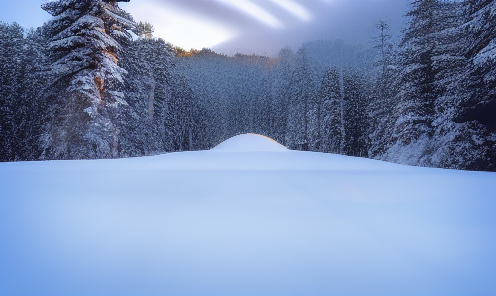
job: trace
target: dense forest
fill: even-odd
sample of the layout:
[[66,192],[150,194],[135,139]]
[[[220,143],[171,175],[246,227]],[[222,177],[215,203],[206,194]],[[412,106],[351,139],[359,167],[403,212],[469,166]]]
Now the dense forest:
[[391,36],[388,22],[377,21],[375,34],[367,46],[350,45],[338,40],[322,40],[304,43],[296,52],[284,47],[276,57],[251,56],[239,54],[229,57],[207,49],[187,52],[153,36],[153,25],[134,21],[130,14],[118,7],[118,1],[90,0],[49,1],[41,6],[54,18],[39,28],[26,30],[17,24],[0,23],[0,161],[113,158],[149,155],[166,152],[207,149],[234,135],[251,132],[271,137],[292,149],[324,152],[371,158],[412,165],[458,169],[496,171],[496,0],[470,0],[460,1],[422,0],[412,1],[402,36]]

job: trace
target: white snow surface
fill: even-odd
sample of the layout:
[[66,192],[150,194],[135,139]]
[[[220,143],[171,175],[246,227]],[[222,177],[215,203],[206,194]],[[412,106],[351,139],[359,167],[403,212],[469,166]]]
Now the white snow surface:
[[262,135],[254,134],[241,134],[233,137],[221,143],[215,147],[210,150],[216,151],[229,152],[250,151],[272,151],[276,152],[289,151],[286,147],[280,144],[276,141],[268,137]]
[[[210,151],[173,153],[149,157],[109,160],[0,163],[0,295],[120,295],[370,295],[496,295],[496,174],[412,167],[371,160],[328,154],[284,150],[255,135],[234,138]],[[260,151],[266,144],[269,151]]]

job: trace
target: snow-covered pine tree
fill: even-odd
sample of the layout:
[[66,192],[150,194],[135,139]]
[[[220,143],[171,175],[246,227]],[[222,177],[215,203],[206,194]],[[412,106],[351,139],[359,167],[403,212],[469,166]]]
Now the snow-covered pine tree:
[[231,69],[226,56],[219,55],[208,49],[204,49],[190,57],[180,57],[178,60],[178,73],[185,78],[186,82],[191,89],[203,116],[203,121],[208,122],[209,128],[208,133],[203,135],[204,143],[210,148],[226,139],[228,124],[225,101],[227,101],[227,97],[231,95],[228,86],[232,86],[230,81],[231,75],[227,77],[226,72]]
[[[442,16],[443,30],[432,35],[436,41],[436,47],[433,53],[434,69],[437,73],[435,85],[439,96],[435,102],[436,118],[433,124],[435,133],[428,148],[428,153],[421,158],[419,164],[430,166],[458,169],[483,170],[495,170],[495,140],[494,115],[496,111],[490,92],[494,94],[495,54],[490,52],[491,44],[495,38],[494,13],[494,1],[472,1],[458,2],[446,1],[440,3],[438,14]],[[483,54],[484,63],[478,64],[476,57],[483,48],[488,49],[489,55]],[[492,20],[490,11],[493,11]],[[493,8],[489,8],[492,2]]]
[[345,137],[344,154],[351,156],[366,157],[368,156],[369,143],[368,134],[368,128],[370,120],[367,113],[368,101],[367,84],[363,76],[357,69],[346,69],[343,73],[343,91],[345,103],[345,119],[344,121],[346,133]]
[[369,157],[374,158],[381,155],[387,150],[391,136],[393,121],[393,100],[394,92],[393,83],[396,66],[394,68],[394,55],[392,39],[390,32],[390,25],[385,21],[382,20],[374,25],[377,30],[377,34],[373,39],[373,50],[376,58],[374,62],[374,84],[370,101],[367,109],[370,122],[368,131],[370,144],[370,148],[368,152]]
[[296,68],[292,75],[290,87],[291,98],[288,117],[288,127],[287,142],[289,146],[294,149],[306,151],[310,149],[310,137],[309,133],[310,125],[309,111],[311,106],[312,100],[314,93],[314,85],[312,69],[307,55],[305,45],[298,50],[296,57]]
[[39,91],[44,88],[49,80],[49,76],[47,72],[49,64],[48,59],[47,44],[46,40],[43,36],[41,28],[31,29],[27,31],[22,52],[21,61],[21,89],[15,109],[15,123],[16,129],[15,140],[15,160],[34,160],[38,159],[41,153],[39,145],[39,137],[42,132],[43,120],[44,118],[43,113],[46,108],[43,104],[44,101],[40,99]]
[[191,150],[205,150],[211,148],[210,141],[210,131],[211,127],[208,120],[210,118],[205,109],[198,103],[198,99],[192,93],[193,97],[192,114],[191,113],[192,118],[191,141],[190,140]]
[[22,90],[22,70],[23,62],[24,30],[19,24],[15,23],[10,25],[0,22],[0,161],[12,161],[16,159],[16,152],[15,148],[17,130],[16,121],[16,116],[15,112],[18,106]]
[[483,142],[480,149],[486,153],[483,161],[477,160],[472,163],[468,169],[480,169],[496,171],[496,64],[496,1],[492,0],[478,1],[470,0],[471,10],[476,11],[472,15],[472,20],[468,24],[469,31],[474,38],[468,53],[470,64],[469,70],[470,74],[468,89],[477,91],[471,93],[469,100],[462,102],[462,106],[465,107],[460,114],[460,120],[475,120],[484,126],[483,133]]
[[151,24],[147,22],[143,22],[141,21],[137,23],[135,29],[132,31],[140,38],[150,39],[153,38],[154,28],[155,27]]
[[450,134],[453,138],[453,142],[449,147],[447,155],[442,162],[442,166],[473,170],[496,170],[496,41],[496,0],[484,0],[480,1],[468,0],[466,4],[468,21],[459,27],[461,31],[461,35],[466,37],[462,39],[464,45],[461,49],[467,60],[459,79],[451,91],[458,97],[453,119],[455,123]]
[[295,60],[295,56],[290,47],[286,47],[281,49],[276,60],[277,64],[272,67],[270,75],[273,83],[271,88],[273,104],[273,116],[274,126],[272,135],[274,139],[283,144],[286,145],[286,140],[288,120],[288,115],[290,96],[290,86],[292,73],[294,69]]
[[424,154],[433,133],[432,123],[435,117],[434,108],[434,102],[437,96],[434,85],[436,73],[433,68],[433,54],[436,44],[432,34],[439,31],[442,24],[439,20],[439,0],[416,0],[411,3],[412,9],[406,14],[411,18],[405,31],[403,39],[400,45],[399,62],[400,71],[397,82],[398,89],[394,100],[396,104],[394,108],[394,124],[390,146],[385,159],[394,162],[417,165],[419,160]]
[[142,38],[133,42],[127,47],[122,59],[122,67],[129,72],[126,78],[126,90],[128,106],[123,107],[124,111],[120,124],[121,130],[119,137],[121,145],[120,156],[139,156],[173,150],[172,136],[167,129],[166,124],[169,100],[171,99],[171,83],[174,69],[172,48],[163,39]]
[[275,116],[274,111],[274,101],[272,89],[273,87],[273,77],[268,73],[264,73],[259,94],[256,98],[255,104],[253,108],[254,110],[254,126],[257,133],[271,137],[274,129],[274,120]]
[[45,25],[44,29],[50,41],[51,59],[51,72],[54,80],[46,90],[45,98],[50,106],[49,113],[51,117],[45,128],[42,146],[43,150],[42,159],[64,159],[109,158],[118,156],[119,142],[118,144],[119,131],[115,122],[119,115],[119,107],[127,105],[122,90],[124,81],[123,76],[126,72],[118,64],[122,48],[120,43],[131,38],[129,32],[134,26],[134,22],[129,14],[119,8],[117,2],[128,1],[76,0],[66,0],[62,1],[53,1],[43,4],[42,8],[55,17]]
[[184,80],[184,78],[175,73],[171,78],[170,98],[167,102],[162,116],[166,134],[170,139],[172,146],[172,151],[189,151],[194,149],[193,137],[194,119],[194,110],[193,93]]
[[321,136],[321,142],[319,151],[330,153],[340,154],[342,153],[341,148],[343,146],[344,136],[343,132],[345,127],[341,125],[345,123],[340,119],[343,112],[342,108],[344,107],[343,96],[341,90],[341,78],[339,69],[335,68],[330,68],[325,72],[322,82],[320,94],[321,106],[319,114],[320,119],[318,122],[319,133]]
[[392,75],[390,66],[392,65],[393,50],[392,37],[390,34],[390,25],[385,20],[381,20],[374,25],[378,31],[378,35],[374,39],[374,49],[376,50],[378,58],[375,63],[375,66],[379,68],[379,74],[377,78],[378,91],[378,96],[383,97],[388,96],[388,87],[390,86],[392,79]]
[[8,147],[12,144],[10,142],[12,137],[9,135],[10,131],[9,118],[11,117],[8,103],[5,97],[7,90],[5,86],[5,82],[7,78],[6,73],[4,68],[5,56],[6,55],[4,47],[5,47],[7,30],[7,25],[0,20],[0,161],[6,161],[10,160],[11,148]]
[[462,94],[456,91],[461,79],[461,74],[467,66],[467,60],[463,48],[466,48],[469,37],[460,26],[467,21],[466,14],[466,10],[462,2],[445,1],[440,3],[438,15],[442,16],[440,20],[443,24],[444,29],[433,34],[433,38],[436,43],[432,58],[433,64],[433,68],[436,73],[436,80],[434,84],[436,91],[439,95],[434,102],[435,112],[435,119],[433,122],[434,134],[428,148],[428,152],[419,160],[419,165],[450,168],[458,168],[452,164],[459,162],[459,157],[450,152],[454,146],[458,146],[457,134],[459,130],[456,123],[453,122],[453,117],[459,108],[460,99]]

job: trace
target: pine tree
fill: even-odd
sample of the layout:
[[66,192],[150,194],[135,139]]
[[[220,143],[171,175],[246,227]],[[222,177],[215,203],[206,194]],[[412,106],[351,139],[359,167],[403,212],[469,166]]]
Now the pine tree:
[[444,150],[446,155],[441,161],[441,165],[448,167],[475,170],[496,170],[496,40],[496,1],[487,0],[479,1],[470,0],[466,2],[467,21],[459,27],[459,34],[463,36],[461,44],[465,45],[460,48],[466,59],[466,63],[462,70],[458,80],[449,90],[448,94],[457,97],[451,115],[454,123],[449,127],[445,127],[452,141]]
[[50,78],[47,72],[49,66],[46,40],[43,36],[41,28],[28,30],[24,42],[22,53],[21,80],[21,89],[15,111],[15,123],[16,127],[15,144],[15,160],[34,160],[38,159],[41,153],[39,145],[39,137],[42,132],[43,120],[43,113],[47,106],[43,105],[44,101],[40,99],[39,91],[45,87]]
[[135,29],[132,31],[140,38],[150,39],[153,38],[154,28],[155,27],[151,24],[147,22],[141,22],[141,21],[137,23]]
[[370,102],[367,108],[367,112],[370,119],[370,125],[368,131],[370,139],[370,148],[368,152],[368,157],[375,158],[381,155],[387,150],[391,136],[393,121],[393,112],[394,100],[393,102],[394,91],[393,84],[395,72],[394,61],[394,56],[392,38],[390,34],[390,25],[386,22],[382,20],[375,24],[378,34],[373,40],[374,47],[373,48],[376,58],[374,64],[376,73],[372,95]]
[[127,47],[122,59],[122,67],[129,72],[126,79],[126,90],[128,106],[124,106],[120,126],[121,131],[119,138],[121,156],[140,156],[173,150],[173,137],[167,129],[165,121],[168,113],[167,109],[172,94],[173,59],[172,48],[161,39],[149,39],[145,38],[134,41]]
[[130,38],[129,30],[135,26],[130,15],[119,8],[117,3],[121,1],[83,0],[67,0],[46,3],[41,7],[55,18],[46,24],[44,29],[50,41],[49,45],[52,53],[51,73],[55,79],[46,91],[45,98],[50,107],[49,112],[50,117],[45,127],[42,158],[55,159],[109,158],[118,156],[118,139],[119,131],[115,122],[119,116],[119,107],[127,105],[122,91],[125,72],[118,64],[122,49],[121,44]]
[[167,106],[163,115],[166,132],[171,137],[172,151],[186,151],[193,150],[194,145],[193,141],[194,115],[194,110],[193,95],[191,90],[184,81],[184,78],[176,74],[171,78],[171,93],[170,98],[167,102]]
[[463,49],[468,41],[467,36],[460,27],[466,20],[464,5],[462,3],[448,1],[450,2],[440,2],[438,8],[438,14],[443,24],[443,29],[433,34],[433,38],[436,42],[436,46],[433,52],[433,68],[436,73],[436,80],[434,84],[438,96],[434,102],[435,114],[435,119],[433,122],[434,134],[425,155],[419,161],[419,165],[452,168],[457,168],[451,164],[459,162],[459,157],[450,153],[451,147],[459,145],[459,140],[455,135],[458,131],[457,124],[453,122],[453,117],[457,112],[462,94],[455,90],[459,84],[463,70],[467,65],[467,61]]
[[416,0],[411,4],[412,8],[407,15],[411,18],[400,45],[399,64],[401,71],[397,83],[398,90],[394,100],[396,104],[394,108],[394,126],[392,131],[391,146],[387,153],[386,159],[407,164],[418,164],[418,160],[422,156],[433,133],[432,123],[435,117],[434,102],[438,94],[435,91],[435,79],[436,73],[433,67],[433,53],[436,45],[433,34],[439,31],[441,23],[437,14],[439,5],[438,0]]
[[496,96],[496,1],[476,1],[472,0],[468,2],[470,19],[465,26],[467,32],[471,39],[466,50],[466,56],[469,60],[468,66],[464,75],[466,83],[464,86],[468,91],[468,95],[462,102],[463,110],[460,115],[460,120],[477,120],[490,133],[496,132]]
[[255,132],[266,136],[273,137],[275,112],[274,114],[274,99],[272,89],[273,85],[272,76],[268,75],[263,75],[263,79],[261,88],[259,94],[256,99],[255,104],[253,107],[255,115],[254,122],[254,126]]
[[23,63],[24,29],[16,23],[9,25],[0,22],[0,161],[12,161],[16,159],[16,138],[17,130],[15,113],[18,106],[22,90],[22,67]]
[[273,138],[284,145],[286,145],[286,139],[288,128],[288,117],[290,97],[290,88],[292,72],[294,72],[295,56],[291,48],[287,47],[281,49],[276,60],[277,64],[273,68],[272,74],[273,80],[273,84],[271,88],[274,107],[273,106],[274,125]]
[[331,153],[340,154],[344,152],[340,149],[344,144],[344,128],[342,118],[344,104],[343,100],[344,100],[341,89],[341,78],[340,71],[336,68],[330,68],[325,74],[322,83],[320,95],[322,104],[320,111],[319,129],[321,137],[321,146],[320,151]]
[[290,105],[288,123],[289,128],[288,133],[288,143],[290,147],[305,151],[309,150],[310,146],[310,122],[309,113],[314,94],[314,86],[313,75],[309,59],[308,58],[305,47],[302,47],[297,53],[296,64],[296,68],[292,76],[290,87],[291,98]]
[[370,121],[367,114],[368,97],[365,79],[356,69],[348,69],[343,72],[343,90],[345,105],[345,121],[344,123],[346,132],[345,137],[344,153],[350,156],[367,157],[369,148],[368,131],[368,125]]

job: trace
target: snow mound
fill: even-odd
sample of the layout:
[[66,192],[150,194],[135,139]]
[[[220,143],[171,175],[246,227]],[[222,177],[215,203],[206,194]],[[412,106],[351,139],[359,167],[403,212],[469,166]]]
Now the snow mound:
[[258,151],[262,151],[281,152],[290,151],[286,147],[280,144],[276,141],[268,137],[262,135],[249,133],[251,134],[244,134],[235,136],[221,143],[215,147],[210,150],[217,151],[229,152]]

